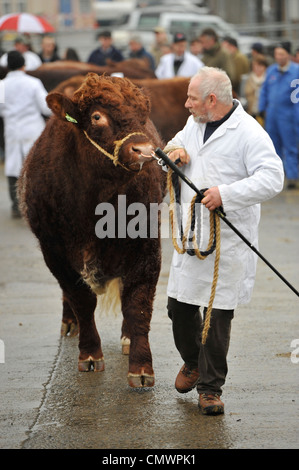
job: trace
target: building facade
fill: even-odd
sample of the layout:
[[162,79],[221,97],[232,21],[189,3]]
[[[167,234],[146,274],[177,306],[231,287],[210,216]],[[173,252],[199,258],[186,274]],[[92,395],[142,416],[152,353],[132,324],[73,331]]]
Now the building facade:
[[93,28],[95,23],[95,17],[93,7],[94,0],[10,0],[0,0],[0,16],[11,13],[27,12],[44,16],[57,30],[70,29],[84,29]]

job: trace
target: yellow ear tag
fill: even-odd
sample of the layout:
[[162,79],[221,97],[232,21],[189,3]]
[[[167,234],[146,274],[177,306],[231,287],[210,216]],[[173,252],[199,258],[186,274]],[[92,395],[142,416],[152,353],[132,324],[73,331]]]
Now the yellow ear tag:
[[78,124],[78,121],[73,118],[68,114],[66,112],[65,116],[67,121],[77,124]]

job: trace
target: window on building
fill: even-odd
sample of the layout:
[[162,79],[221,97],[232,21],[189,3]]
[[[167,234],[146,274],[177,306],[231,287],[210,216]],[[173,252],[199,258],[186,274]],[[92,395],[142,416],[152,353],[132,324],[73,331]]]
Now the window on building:
[[18,12],[26,12],[27,10],[27,0],[19,0],[17,3],[17,8]]
[[80,13],[85,14],[90,14],[91,12],[91,4],[90,0],[79,0],[79,9]]
[[60,13],[63,18],[63,25],[67,27],[69,27],[73,25],[72,10],[72,1],[70,0],[61,0],[59,1]]
[[12,9],[11,2],[9,1],[2,0],[0,4],[1,8],[1,14],[4,15],[12,13]]

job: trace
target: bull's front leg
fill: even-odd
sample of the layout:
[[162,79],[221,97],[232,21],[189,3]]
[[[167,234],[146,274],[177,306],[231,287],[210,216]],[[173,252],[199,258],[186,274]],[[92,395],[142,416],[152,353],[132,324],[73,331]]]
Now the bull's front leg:
[[96,326],[94,318],[94,313],[97,301],[96,295],[90,290],[88,286],[78,284],[71,294],[69,292],[65,292],[65,298],[74,312],[78,321],[79,337],[79,349],[78,370],[81,372],[87,372],[91,370],[98,371],[103,371],[105,367],[100,338]]
[[125,321],[130,334],[130,346],[129,361],[128,382],[131,387],[150,387],[154,386],[154,373],[152,365],[152,357],[148,338],[152,313],[153,301],[155,290],[155,286],[151,286],[143,285],[128,286],[124,285],[122,300],[122,310]]

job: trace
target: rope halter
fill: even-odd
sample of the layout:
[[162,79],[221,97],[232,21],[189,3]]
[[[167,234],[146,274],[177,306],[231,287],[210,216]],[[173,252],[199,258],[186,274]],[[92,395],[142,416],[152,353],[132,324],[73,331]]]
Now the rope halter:
[[135,135],[141,135],[146,137],[145,133],[137,132],[131,133],[129,134],[121,140],[114,141],[114,153],[113,155],[108,152],[98,144],[92,139],[89,136],[85,130],[84,129],[84,134],[91,144],[106,156],[113,161],[114,165],[116,166],[118,165],[128,171],[135,171],[128,168],[119,161],[119,153],[122,146],[125,142],[127,140],[131,137]]
[[[141,135],[147,137],[144,133],[138,132],[131,133],[127,135],[127,136],[120,140],[114,141],[115,146],[113,155],[108,152],[98,144],[92,139],[91,139],[85,130],[83,130],[84,134],[91,144],[106,156],[113,161],[114,165],[116,166],[118,165],[125,169],[126,171],[130,171],[134,172],[135,171],[128,168],[119,161],[119,152],[122,146],[125,142],[127,140],[131,137],[135,135]],[[78,121],[72,117],[67,113],[66,112],[65,117],[67,121],[78,125]]]

